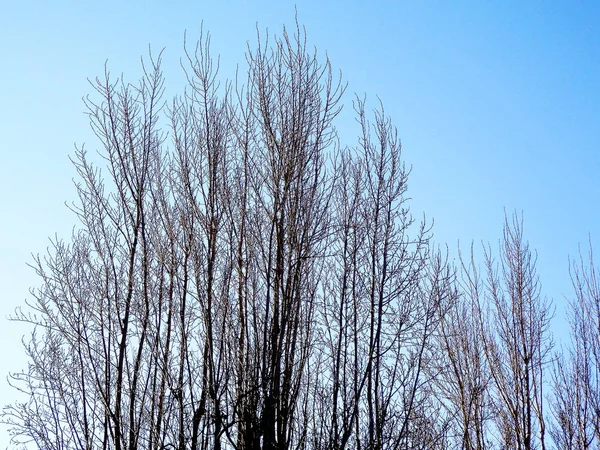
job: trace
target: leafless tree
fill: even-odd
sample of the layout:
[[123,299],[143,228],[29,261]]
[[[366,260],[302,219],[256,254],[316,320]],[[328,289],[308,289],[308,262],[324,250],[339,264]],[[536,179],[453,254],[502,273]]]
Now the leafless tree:
[[12,376],[13,385],[27,393],[28,402],[6,406],[1,419],[11,425],[15,442],[29,441],[40,449],[245,449],[364,448],[373,449],[444,448],[446,435],[434,392],[438,349],[435,337],[454,295],[451,270],[445,260],[430,248],[431,227],[413,220],[406,195],[408,171],[402,161],[398,134],[381,107],[371,120],[361,99],[354,103],[361,134],[357,146],[341,147],[333,125],[345,87],[326,60],[321,64],[316,51],[309,51],[303,29],[298,26],[290,36],[285,28],[281,38],[259,37],[257,48],[247,50],[247,79],[220,84],[218,59],[211,58],[209,36],[202,34],[196,47],[185,46],[183,65],[188,81],[187,92],[164,105],[160,55],[143,63],[143,77],[136,85],[112,78],[109,72],[92,83],[97,93],[86,101],[91,125],[101,144],[99,164],[82,147],[74,154],[79,201],[72,206],[79,224],[70,241],[55,239],[46,256],[34,260],[42,287],[32,292],[33,299],[14,318],[35,325],[25,347],[31,362],[27,370]]
[[597,449],[600,445],[600,285],[600,277],[594,263],[591,243],[587,259],[580,254],[579,259],[576,263],[571,263],[571,277],[575,293],[574,299],[570,303],[571,342],[566,354],[557,355],[553,373],[552,411],[555,419],[551,432],[552,437],[559,448],[570,449]]
[[461,257],[461,279],[456,294],[456,301],[452,302],[448,311],[442,317],[438,340],[444,355],[436,382],[439,395],[450,419],[452,448],[458,448],[466,450],[481,450],[492,448],[490,437],[492,413],[491,378],[490,370],[487,364],[481,325],[478,319],[478,314],[480,302],[484,295],[484,286],[475,262],[472,246],[470,259],[466,260]]
[[546,418],[544,410],[544,373],[549,360],[552,343],[549,327],[552,312],[550,304],[541,296],[540,287],[535,268],[535,258],[523,236],[522,218],[514,215],[511,222],[506,218],[500,252],[500,261],[497,265],[490,250],[486,251],[487,278],[486,283],[486,301],[479,304],[479,318],[485,355],[493,383],[494,409],[497,435],[501,448],[508,448],[528,450],[537,448],[546,449]]
[[107,71],[105,80],[98,79],[93,83],[101,102],[86,101],[93,130],[104,146],[103,153],[107,162],[107,179],[88,159],[84,149],[78,149],[74,163],[80,177],[77,186],[80,201],[73,209],[81,225],[73,234],[71,244],[55,239],[47,257],[36,259],[34,266],[42,282],[41,288],[32,292],[34,300],[15,318],[35,324],[36,328],[28,345],[31,363],[27,372],[14,375],[14,379],[29,395],[29,403],[15,405],[5,410],[4,419],[12,423],[16,434],[31,439],[41,448],[133,448],[142,442],[156,449],[165,438],[163,424],[172,422],[168,391],[173,388],[169,372],[169,339],[172,323],[163,323],[166,304],[172,305],[177,282],[172,259],[165,258],[154,230],[161,225],[154,193],[162,175],[159,151],[163,138],[157,126],[163,87],[159,58],[151,62],[138,86],[133,88],[120,80],[112,81]]
[[528,450],[546,447],[546,420],[544,388],[547,382],[545,373],[553,343],[549,328],[552,312],[550,303],[541,296],[541,289],[535,267],[535,258],[523,236],[523,218],[513,214],[512,220],[505,218],[504,235],[501,241],[499,263],[494,257],[490,247],[484,247],[485,270],[480,272],[472,246],[469,258],[460,257],[461,267],[461,279],[457,300],[443,317],[439,340],[445,354],[445,370],[440,371],[438,392],[451,418],[452,448],[475,449],[495,448]]
[[316,448],[394,448],[431,448],[438,437],[438,419],[431,405],[429,368],[434,350],[434,333],[438,329],[440,313],[451,300],[450,273],[447,263],[430,250],[430,228],[423,222],[416,226],[407,204],[406,191],[408,172],[400,160],[401,150],[396,131],[382,109],[378,110],[372,123],[368,120],[364,100],[356,99],[355,107],[362,132],[358,148],[351,148],[341,153],[337,168],[339,179],[333,194],[334,220],[329,271],[331,275],[324,285],[325,293],[323,307],[319,312],[322,328],[323,351],[318,354],[322,375],[318,385],[322,394],[321,410],[329,419],[322,426]]

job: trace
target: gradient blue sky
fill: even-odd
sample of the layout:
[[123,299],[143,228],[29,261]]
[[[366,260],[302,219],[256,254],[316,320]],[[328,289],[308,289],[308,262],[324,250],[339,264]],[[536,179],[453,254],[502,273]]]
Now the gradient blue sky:
[[[588,234],[600,245],[598,201],[600,189],[600,2],[476,1],[296,1],[300,22],[306,26],[309,42],[328,54],[335,69],[341,69],[349,85],[345,111],[340,118],[339,127],[344,143],[353,143],[358,132],[351,118],[351,95],[367,93],[374,107],[378,95],[398,128],[403,142],[405,161],[413,167],[409,188],[414,213],[434,218],[436,242],[449,245],[454,254],[458,244],[485,241],[496,245],[502,231],[504,211],[524,211],[526,237],[539,254],[538,267],[544,294],[556,302],[555,331],[564,328],[564,297],[571,294],[567,257],[577,254],[579,242],[587,246]],[[242,62],[247,40],[254,43],[257,25],[278,34],[283,24],[294,25],[294,3],[279,1],[96,1],[5,1],[0,18],[0,199],[2,207],[0,256],[0,397],[4,403],[15,397],[4,381],[5,373],[26,366],[19,340],[28,328],[4,320],[28,295],[28,288],[38,283],[34,273],[27,265],[33,253],[43,253],[54,233],[67,238],[75,219],[63,202],[75,200],[74,171],[68,158],[77,142],[94,151],[98,146],[88,126],[81,98],[92,91],[86,79],[102,75],[106,59],[112,72],[134,81],[140,76],[140,56],[147,54],[148,43],[157,51],[165,47],[164,67],[169,95],[179,92],[183,79],[179,66],[185,29],[194,40],[201,24],[212,34],[213,52],[221,55],[222,77],[233,77],[236,63]],[[0,428],[0,449],[9,441],[4,428]]]

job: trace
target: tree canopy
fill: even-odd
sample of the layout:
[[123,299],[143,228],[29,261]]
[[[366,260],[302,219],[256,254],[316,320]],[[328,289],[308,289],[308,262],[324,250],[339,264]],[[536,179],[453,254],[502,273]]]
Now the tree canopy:
[[97,165],[82,146],[73,157],[78,197],[72,208],[79,225],[68,240],[56,239],[46,255],[34,261],[41,285],[14,318],[35,325],[25,347],[30,363],[25,372],[12,374],[12,383],[26,394],[26,401],[6,406],[0,419],[11,426],[15,441],[46,449],[328,449],[422,449],[549,448],[548,433],[560,448],[598,448],[598,408],[591,406],[579,415],[581,402],[597,405],[598,357],[593,343],[600,330],[590,320],[598,317],[595,269],[574,269],[574,284],[579,287],[573,319],[576,347],[554,367],[555,399],[545,408],[553,343],[548,328],[553,309],[541,292],[535,269],[536,254],[526,245],[521,217],[507,218],[498,260],[487,246],[483,272],[472,255],[456,267],[432,244],[432,224],[413,218],[407,193],[409,171],[403,162],[399,134],[381,105],[371,113],[362,97],[353,100],[359,139],[343,144],[334,127],[346,86],[329,61],[308,46],[305,31],[299,26],[278,36],[261,38],[246,54],[246,76],[223,82],[206,33],[193,48],[185,47],[186,90],[166,102],[160,55],[144,60],[142,80],[133,84],[107,73],[93,82],[94,92],[86,101],[91,126],[99,141],[102,163]]

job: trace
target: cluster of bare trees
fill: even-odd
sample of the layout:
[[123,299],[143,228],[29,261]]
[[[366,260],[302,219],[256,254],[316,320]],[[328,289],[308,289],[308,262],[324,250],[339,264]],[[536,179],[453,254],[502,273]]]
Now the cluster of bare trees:
[[546,449],[553,442],[560,448],[599,448],[600,293],[596,272],[583,264],[572,269],[577,292],[572,318],[574,348],[553,366],[550,303],[541,296],[534,256],[523,238],[521,220],[507,221],[498,260],[487,247],[482,274],[472,253],[457,270],[431,245],[431,226],[413,219],[406,194],[408,174],[395,128],[381,106],[372,116],[360,98],[353,103],[360,131],[356,145],[341,146],[333,125],[345,87],[326,61],[308,49],[303,31],[298,27],[292,36],[261,40],[247,55],[247,79],[221,85],[206,35],[186,55],[187,92],[165,105],[160,56],[145,63],[143,78],[134,86],[107,74],[94,82],[96,93],[87,103],[91,125],[102,146],[103,168],[93,163],[82,147],[75,155],[79,200],[72,206],[80,224],[69,241],[56,240],[46,256],[34,261],[42,285],[15,318],[36,326],[25,347],[31,363],[25,372],[12,375],[12,383],[25,394],[26,401],[6,407],[0,419],[11,426],[15,443],[24,442],[41,449],[334,449]]

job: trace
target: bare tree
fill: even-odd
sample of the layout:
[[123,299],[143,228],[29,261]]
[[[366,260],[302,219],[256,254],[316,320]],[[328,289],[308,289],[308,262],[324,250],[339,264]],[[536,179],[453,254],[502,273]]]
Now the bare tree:
[[298,26],[293,37],[284,32],[283,39],[276,39],[272,48],[262,45],[248,54],[250,79],[248,87],[249,100],[254,106],[253,117],[256,134],[251,144],[255,150],[249,161],[250,167],[249,188],[252,226],[250,233],[256,258],[254,265],[258,278],[260,304],[254,303],[251,318],[257,365],[256,374],[248,374],[257,384],[258,409],[246,411],[249,416],[256,414],[264,449],[303,447],[307,438],[306,411],[312,375],[308,366],[314,349],[314,315],[321,298],[320,287],[330,220],[329,201],[333,179],[326,169],[326,158],[335,137],[332,122],[340,109],[338,102],[345,86],[334,79],[329,61],[322,65],[318,62],[316,51],[308,54],[304,33]]
[[430,228],[423,222],[416,227],[407,205],[406,188],[408,172],[400,160],[401,150],[396,131],[382,109],[376,111],[373,123],[368,120],[364,101],[357,99],[355,106],[362,131],[359,147],[342,152],[338,162],[339,181],[334,191],[333,203],[335,210],[333,238],[331,246],[333,252],[329,272],[333,275],[326,281],[323,308],[321,312],[323,350],[319,359],[324,376],[319,379],[320,392],[326,394],[321,401],[321,409],[330,419],[324,424],[315,447],[350,448],[434,448],[433,443],[438,437],[438,418],[430,404],[431,382],[429,370],[434,350],[434,334],[438,327],[441,312],[451,300],[452,292],[449,285],[451,276],[447,263],[430,250]]
[[492,413],[491,374],[487,363],[481,326],[478,317],[478,309],[484,294],[484,286],[475,262],[472,246],[470,260],[461,259],[462,264],[460,288],[456,294],[456,301],[451,303],[451,307],[442,317],[438,340],[444,354],[443,363],[436,380],[437,392],[440,396],[450,418],[452,447],[467,450],[483,450],[491,447],[490,437]]
[[449,263],[430,247],[431,226],[413,221],[406,194],[408,171],[403,164],[398,134],[381,106],[371,119],[361,99],[354,104],[360,131],[358,145],[341,148],[333,124],[345,86],[334,74],[328,59],[321,63],[315,50],[309,51],[304,30],[297,26],[293,33],[259,39],[257,48],[247,50],[247,79],[219,84],[219,60],[211,57],[209,36],[202,34],[196,47],[185,46],[184,68],[188,83],[186,92],[165,106],[160,56],[144,63],[144,75],[137,85],[113,79],[108,72],[93,83],[96,93],[87,103],[91,124],[101,144],[100,156],[106,167],[95,165],[82,147],[75,155],[79,201],[72,207],[80,224],[70,241],[55,240],[46,257],[34,261],[42,283],[29,305],[14,317],[36,327],[25,346],[31,362],[27,371],[13,375],[13,383],[28,395],[29,402],[5,407],[1,420],[11,425],[15,443],[29,441],[39,448],[68,449],[263,449],[346,448],[393,449],[445,448],[447,424],[434,393],[439,373],[437,335],[455,295]]
[[[169,261],[164,262],[153,233],[160,217],[152,194],[161,176],[159,149],[163,139],[157,127],[162,91],[160,57],[153,61],[137,87],[132,87],[119,80],[112,82],[108,71],[104,80],[97,79],[93,84],[101,100],[98,104],[88,98],[87,103],[92,128],[104,146],[103,152],[108,163],[108,186],[100,172],[88,159],[83,148],[77,151],[74,163],[79,175],[77,186],[80,201],[73,209],[81,225],[74,233],[70,244],[56,239],[45,258],[36,258],[35,267],[43,286],[32,292],[34,298],[27,311],[18,312],[16,319],[35,324],[36,328],[28,345],[31,363],[27,372],[13,375],[13,380],[29,394],[30,403],[16,405],[5,410],[4,418],[12,424],[16,435],[31,439],[41,448],[131,448],[146,440],[161,439],[151,431],[172,419],[156,411],[166,394],[169,340],[162,340],[163,298],[176,284]],[[153,370],[157,372],[153,378],[148,377]]]
[[566,354],[557,355],[553,373],[552,411],[555,419],[551,432],[552,437],[558,447],[566,449],[597,449],[600,444],[600,334],[600,278],[594,262],[591,243],[587,260],[580,254],[579,261],[570,265],[571,277],[575,293],[574,299],[570,303],[571,342]]
[[541,297],[539,281],[535,269],[535,259],[523,237],[522,218],[514,215],[511,222],[506,219],[500,251],[500,264],[496,264],[490,250],[486,251],[487,280],[486,289],[487,302],[479,304],[479,318],[485,354],[493,384],[494,408],[497,436],[501,447],[527,450],[546,447],[546,424],[544,408],[544,373],[552,346],[549,326],[552,313],[549,303]]
[[504,235],[500,245],[499,263],[494,257],[490,247],[484,247],[485,270],[482,277],[472,247],[469,259],[460,256],[461,276],[459,299],[442,319],[439,341],[445,353],[444,368],[438,378],[438,391],[451,419],[451,436],[453,448],[470,449],[498,448],[505,449],[546,449],[546,420],[544,388],[547,382],[545,373],[553,343],[549,328],[552,312],[550,303],[541,296],[541,290],[535,267],[535,258],[523,236],[523,219],[514,214],[511,221],[505,218]]

